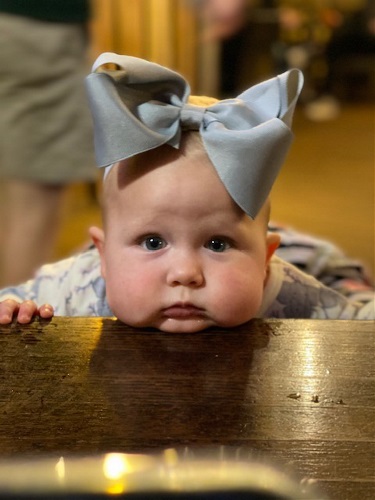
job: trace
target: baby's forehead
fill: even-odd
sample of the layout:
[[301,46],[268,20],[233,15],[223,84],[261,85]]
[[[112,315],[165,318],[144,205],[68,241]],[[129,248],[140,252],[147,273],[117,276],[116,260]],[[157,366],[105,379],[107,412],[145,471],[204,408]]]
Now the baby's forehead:
[[166,176],[172,180],[176,176],[182,177],[185,175],[190,176],[195,171],[205,170],[206,175],[218,176],[204,148],[198,134],[189,134],[190,138],[186,140],[183,139],[179,149],[166,145],[145,152],[117,163],[105,178],[104,183],[112,186],[112,188],[123,189],[132,182],[145,176],[159,177]]
[[[138,164],[138,158],[135,162],[127,160],[116,164],[106,183],[104,206],[108,208],[112,206],[122,210],[124,201],[126,206],[129,200],[134,200],[134,196],[144,207],[156,202],[158,207],[165,206],[172,210],[174,205],[170,203],[171,195],[178,194],[178,204],[183,203],[183,199],[191,207],[198,205],[207,207],[207,212],[212,211],[216,208],[225,206],[229,212],[241,214],[252,220],[237,204],[229,194],[208,159],[204,161],[190,161],[190,158],[179,157],[176,162],[155,164],[142,163]],[[269,220],[269,199],[257,214],[255,220]]]
[[[197,133],[188,133],[183,135],[180,148],[176,149],[169,145],[165,145],[119,162],[112,168],[104,183],[104,189],[103,204],[104,208],[117,205],[130,196],[136,191],[145,201],[154,195],[155,190],[161,191],[168,199],[170,193],[178,190],[193,203],[196,198],[195,189],[205,198],[207,193],[202,189],[201,185],[209,187],[210,194],[214,193],[214,197],[230,199],[232,208],[236,212],[244,213],[228,192],[211,162]],[[256,218],[268,221],[267,211],[261,209]],[[188,184],[190,189],[184,189]],[[265,205],[269,204],[268,199]]]

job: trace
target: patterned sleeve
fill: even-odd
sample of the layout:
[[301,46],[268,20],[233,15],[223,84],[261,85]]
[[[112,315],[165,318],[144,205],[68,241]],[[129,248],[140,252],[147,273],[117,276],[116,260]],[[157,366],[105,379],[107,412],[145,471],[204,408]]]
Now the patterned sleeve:
[[336,246],[328,241],[310,236],[290,228],[279,225],[271,222],[269,226],[269,231],[279,233],[282,241],[276,253],[279,257],[295,266],[299,269],[312,276],[325,285],[352,300],[364,303],[373,301],[375,294],[374,282],[361,262],[348,257]]
[[364,303],[352,300],[325,286],[314,278],[302,272],[294,266],[275,256],[271,261],[268,281],[265,290],[264,301],[260,316],[278,318],[343,319],[375,320],[375,298]]
[[61,286],[64,276],[68,272],[70,265],[70,259],[65,260],[54,264],[44,265],[36,272],[35,277],[22,284],[5,288],[0,291],[0,300],[13,299],[19,302],[27,300],[31,300],[40,305],[44,303],[53,303],[54,307],[58,307],[59,300],[57,296],[61,294]]
[[18,301],[33,300],[39,305],[50,303],[54,308],[56,316],[113,316],[107,305],[104,279],[100,277],[100,261],[96,249],[89,250],[58,262],[42,266],[33,279],[21,285],[0,290],[0,300],[12,298]]

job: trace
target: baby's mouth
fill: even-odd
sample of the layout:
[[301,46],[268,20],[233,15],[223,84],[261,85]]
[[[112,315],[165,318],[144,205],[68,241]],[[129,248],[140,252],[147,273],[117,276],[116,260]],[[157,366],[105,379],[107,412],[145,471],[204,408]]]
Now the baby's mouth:
[[164,316],[174,319],[180,319],[201,318],[204,316],[204,310],[189,303],[178,302],[162,310]]

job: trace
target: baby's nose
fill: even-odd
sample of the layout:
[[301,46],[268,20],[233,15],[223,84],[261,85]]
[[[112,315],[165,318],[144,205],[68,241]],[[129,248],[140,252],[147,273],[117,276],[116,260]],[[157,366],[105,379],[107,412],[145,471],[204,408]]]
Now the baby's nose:
[[180,285],[194,287],[199,287],[203,285],[204,281],[204,277],[203,268],[201,263],[199,257],[192,253],[182,252],[180,254],[176,255],[171,259],[171,263],[167,275],[167,282],[169,286],[175,286]]

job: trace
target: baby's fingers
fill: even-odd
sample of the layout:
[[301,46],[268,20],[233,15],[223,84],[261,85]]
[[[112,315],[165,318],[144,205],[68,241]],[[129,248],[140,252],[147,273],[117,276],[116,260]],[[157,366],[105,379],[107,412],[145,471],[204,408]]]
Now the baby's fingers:
[[29,300],[23,302],[19,305],[17,317],[17,321],[21,324],[23,324],[30,323],[33,318],[37,313],[38,312],[38,308],[35,302]]
[[54,314],[54,310],[52,306],[48,304],[43,304],[39,309],[35,302],[29,300],[19,303],[11,299],[0,302],[0,324],[10,324],[15,316],[18,323],[23,324],[30,323],[35,316],[39,315],[41,318],[48,319],[52,318]]
[[53,307],[49,304],[43,304],[39,309],[39,315],[41,318],[48,319],[52,318],[54,315],[54,311]]
[[31,322],[33,318],[37,315],[42,318],[47,319],[51,318],[54,314],[54,310],[52,306],[48,304],[43,304],[39,309],[35,302],[31,301],[26,301],[20,304],[17,317],[17,321],[21,324],[25,324]]
[[14,314],[18,312],[20,305],[19,303],[14,300],[10,299],[3,301],[0,302],[0,324],[7,324],[11,323],[13,318]]

